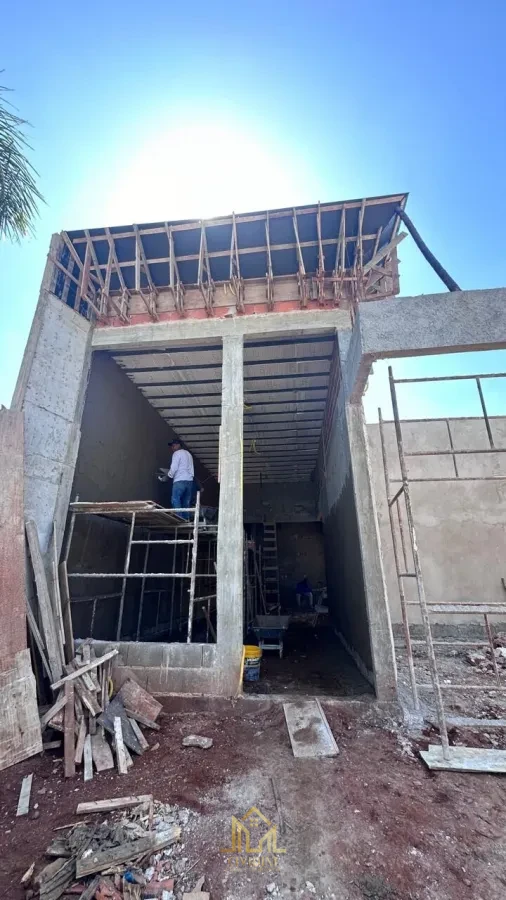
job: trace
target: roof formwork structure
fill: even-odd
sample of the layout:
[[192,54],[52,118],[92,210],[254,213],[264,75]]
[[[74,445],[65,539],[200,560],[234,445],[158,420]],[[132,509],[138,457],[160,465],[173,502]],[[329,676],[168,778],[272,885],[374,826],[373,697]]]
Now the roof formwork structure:
[[399,293],[397,246],[406,234],[400,232],[399,209],[404,209],[407,194],[379,197],[226,216],[208,220],[190,220],[62,232],[61,250],[51,258],[56,267],[55,292],[63,301],[99,324],[115,325],[184,318],[332,307],[354,308],[359,301],[377,300]]

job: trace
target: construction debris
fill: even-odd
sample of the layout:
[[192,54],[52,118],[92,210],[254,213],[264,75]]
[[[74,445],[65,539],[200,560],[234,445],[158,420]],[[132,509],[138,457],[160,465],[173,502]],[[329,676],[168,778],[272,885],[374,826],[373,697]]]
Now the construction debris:
[[33,773],[24,777],[21,786],[16,816],[20,816],[27,815],[29,811],[30,799],[33,777]]
[[[107,652],[101,657],[95,658],[91,642],[84,642],[71,662],[64,665],[66,675],[52,685],[60,692],[54,704],[41,716],[41,729],[51,728],[63,734],[63,743],[66,777],[74,776],[77,766],[84,764],[84,781],[93,779],[93,766],[98,773],[115,768],[114,756],[119,774],[126,775],[133,764],[132,753],[140,757],[150,746],[141,729],[141,725],[160,731],[160,726],[153,720],[161,714],[162,705],[132,680],[126,681],[116,695],[110,699],[109,692],[112,682],[110,673],[113,658],[117,653],[116,649]],[[124,706],[128,701],[128,711]]]
[[201,749],[210,749],[213,744],[213,739],[198,735],[192,735],[194,734],[183,737],[182,744],[185,747],[197,747]]
[[58,900],[65,895],[75,895],[88,900],[174,900],[174,886],[178,887],[178,895],[197,900],[209,900],[210,894],[201,890],[205,878],[201,876],[191,892],[185,893],[194,881],[188,882],[189,871],[186,858],[179,856],[185,844],[181,844],[182,830],[191,831],[194,819],[198,814],[187,809],[154,801],[152,795],[135,796],[102,800],[79,804],[77,813],[109,813],[108,818],[99,823],[79,822],[72,825],[56,838],[46,850],[45,856],[50,858],[50,862],[37,868],[34,862],[23,876],[21,882],[30,898],[38,897],[42,900]]

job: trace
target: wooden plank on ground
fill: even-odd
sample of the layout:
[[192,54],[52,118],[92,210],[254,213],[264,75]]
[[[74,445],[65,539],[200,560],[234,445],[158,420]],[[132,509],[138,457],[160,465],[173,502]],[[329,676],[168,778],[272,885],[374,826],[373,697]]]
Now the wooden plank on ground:
[[112,699],[105,711],[99,716],[98,723],[101,725],[110,733],[114,735],[114,721],[115,717],[120,717],[122,725],[122,730],[124,743],[127,747],[138,755],[142,754],[142,750],[138,740],[130,724],[129,718],[125,710],[122,702],[118,695]]
[[45,867],[39,875],[38,879],[40,883],[40,900],[58,900],[75,878],[76,863],[74,858],[68,859],[57,859]]
[[[156,731],[160,731],[160,725],[152,720],[146,718],[139,713],[131,709],[128,706],[124,708],[127,715],[130,719],[134,719],[140,724],[144,725],[144,726]],[[113,699],[117,699],[118,694],[117,696]]]
[[133,711],[141,714],[144,718],[155,722],[162,709],[162,704],[158,702],[155,698],[134,681],[129,679],[123,684],[118,693],[123,702],[124,706]]
[[83,757],[84,745],[87,731],[86,722],[84,715],[80,723],[78,736],[76,746],[74,760],[76,765],[80,765],[82,761]]
[[128,772],[128,768],[124,742],[123,741],[122,724],[120,716],[116,716],[114,719],[114,737],[117,766],[119,774],[126,775]]
[[84,776],[83,774],[84,781],[92,780],[93,778],[92,749],[91,751],[91,736],[88,734],[85,739],[84,744],[83,752],[84,762]]
[[104,735],[101,729],[91,736],[91,747],[93,760],[97,772],[99,772],[114,768],[114,762],[111,748]]
[[65,683],[65,697],[66,701],[64,719],[64,772],[65,778],[75,776],[75,720],[74,697],[74,685],[70,682]]
[[25,526],[35,580],[43,634],[47,652],[48,661],[54,681],[58,680],[62,673],[62,661],[60,656],[53,613],[39,541],[37,529],[33,520],[28,520]]
[[27,815],[29,811],[30,799],[33,777],[33,772],[23,778],[20,791],[16,816],[20,816]]
[[79,900],[93,900],[95,896],[100,883],[101,879],[98,874],[90,883],[85,889],[81,895],[80,894]]
[[90,661],[87,665],[81,667],[56,681],[51,686],[53,690],[63,685],[66,681],[76,679],[83,675],[83,673],[94,669],[98,666],[118,655],[118,649],[113,649],[102,656]]
[[449,748],[449,759],[445,760],[441,745],[429,745],[428,751],[421,751],[420,755],[428,767],[433,770],[448,770],[468,772],[506,773],[506,750],[477,748],[473,748],[461,746]]
[[146,795],[139,795],[85,802],[78,804],[76,814],[91,814],[97,812],[106,812],[124,809],[150,803],[154,799],[151,793]]
[[306,758],[330,757],[338,755],[339,751],[325,715],[317,699],[307,701],[296,701],[283,704],[284,712],[293,752],[295,757]]
[[129,716],[129,721],[132,729],[138,741],[142,751],[143,751],[149,748],[149,744],[139,726],[135,719]]
[[104,871],[126,862],[130,862],[139,857],[158,852],[173,843],[179,840],[181,833],[180,827],[174,826],[166,831],[129,841],[117,847],[95,852],[84,858],[77,861],[76,870],[76,876],[78,880],[95,873]]

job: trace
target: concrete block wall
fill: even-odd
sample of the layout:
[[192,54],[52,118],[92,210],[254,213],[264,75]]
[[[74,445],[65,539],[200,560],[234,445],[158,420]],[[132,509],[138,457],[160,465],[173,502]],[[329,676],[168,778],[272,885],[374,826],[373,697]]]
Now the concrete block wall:
[[[506,595],[500,579],[506,576],[506,479],[494,481],[440,481],[412,483],[411,489],[422,568],[428,600],[433,602],[464,601],[505,602]],[[387,505],[378,424],[369,424],[368,431],[373,479],[390,609],[393,623],[401,623],[400,606]],[[409,421],[401,423],[405,450],[450,450],[450,439],[446,419]],[[485,449],[489,446],[484,421],[478,418],[449,419],[452,443],[456,449]],[[458,470],[463,477],[506,475],[506,453],[457,455]],[[455,477],[455,472],[452,456],[415,457],[408,460],[408,471],[412,478]],[[389,471],[393,479],[401,478],[393,422],[384,424]],[[506,417],[490,419],[495,446],[506,448]],[[470,623],[470,616],[437,617],[442,624]],[[407,599],[417,600],[416,587],[413,579],[404,579]],[[412,571],[405,509],[401,506],[408,551],[408,563]],[[410,607],[410,621],[415,624],[421,622],[416,607]],[[391,494],[400,486],[398,482],[391,487]]]
[[116,685],[133,676],[138,683],[151,693],[161,695],[174,694],[211,695],[219,693],[220,674],[216,667],[217,646],[210,644],[174,644],[94,641],[93,644],[98,656],[115,647],[120,652],[114,663],[113,677]]

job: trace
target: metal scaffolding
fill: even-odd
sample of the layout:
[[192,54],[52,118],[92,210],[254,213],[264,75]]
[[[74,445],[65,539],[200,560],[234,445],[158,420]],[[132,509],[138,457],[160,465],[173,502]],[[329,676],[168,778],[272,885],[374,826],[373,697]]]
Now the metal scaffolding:
[[[506,479],[506,474],[493,475],[461,476],[457,459],[463,455],[506,453],[506,448],[495,446],[494,438],[481,384],[483,379],[506,378],[506,373],[450,376],[427,378],[395,379],[389,366],[389,382],[401,479],[392,478],[389,472],[385,436],[385,422],[379,409],[379,426],[388,510],[392,540],[410,682],[415,709],[420,707],[419,692],[427,692],[434,695],[441,740],[443,762],[450,763],[451,751],[448,735],[448,723],[442,694],[447,691],[463,692],[489,690],[491,685],[463,684],[455,683],[446,678],[441,682],[435,648],[440,645],[466,647],[489,646],[496,684],[503,691],[506,683],[501,679],[495,658],[492,628],[488,617],[492,615],[506,616],[506,603],[454,602],[434,603],[427,599],[417,538],[410,484],[428,482],[498,481]],[[405,451],[397,398],[396,385],[435,382],[453,382],[473,379],[476,384],[489,446],[485,448],[460,450],[455,448],[448,418],[444,420],[447,426],[450,449]],[[434,641],[432,630],[432,617],[451,614],[483,615],[486,641]],[[410,477],[408,470],[408,458],[452,456],[454,475],[446,477]],[[426,644],[430,684],[417,683],[413,652],[413,644]],[[410,633],[409,607],[416,607],[420,610],[424,641],[414,641]],[[418,599],[412,601],[406,599],[405,579],[415,579]],[[480,719],[462,718],[458,724],[479,727]],[[403,526],[402,500],[407,521],[408,541]],[[491,722],[485,721],[488,728]]]
[[[177,601],[176,589],[179,584],[179,625],[184,619],[184,584],[188,580],[188,602],[186,640],[189,644],[192,639],[195,610],[195,602],[209,597],[196,597],[197,579],[216,579],[216,571],[210,569],[212,551],[209,545],[204,573],[198,571],[199,538],[204,534],[215,541],[217,536],[217,525],[209,525],[201,521],[200,511],[200,493],[197,493],[195,508],[165,509],[152,502],[138,501],[93,503],[75,502],[70,504],[71,517],[64,556],[68,558],[74,530],[76,516],[80,514],[99,516],[128,525],[128,535],[125,550],[123,572],[68,572],[68,579],[121,579],[121,589],[115,592],[82,598],[72,598],[72,602],[93,601],[92,630],[95,617],[97,602],[106,599],[119,599],[116,640],[122,640],[123,622],[126,592],[129,579],[141,579],[139,602],[134,639],[140,639],[145,597],[148,593],[157,595],[157,613],[155,627],[148,630],[151,635],[173,628],[174,608]],[[149,571],[149,553],[156,546],[172,547],[172,570],[168,572]],[[142,571],[131,571],[132,549],[137,546],[145,547]],[[163,593],[170,597],[170,621],[160,623],[160,605]],[[146,580],[153,579],[169,579],[170,589],[146,590]],[[209,636],[209,618],[207,631]],[[178,567],[185,570],[176,571]]]

